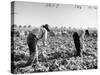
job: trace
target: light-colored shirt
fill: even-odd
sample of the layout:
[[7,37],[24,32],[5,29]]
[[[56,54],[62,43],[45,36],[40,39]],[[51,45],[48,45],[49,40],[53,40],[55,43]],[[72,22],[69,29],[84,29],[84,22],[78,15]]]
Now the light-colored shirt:
[[35,28],[31,30],[31,33],[35,35],[37,35],[35,36],[39,39],[43,39],[43,40],[47,39],[47,30],[45,28],[41,27],[39,28]]

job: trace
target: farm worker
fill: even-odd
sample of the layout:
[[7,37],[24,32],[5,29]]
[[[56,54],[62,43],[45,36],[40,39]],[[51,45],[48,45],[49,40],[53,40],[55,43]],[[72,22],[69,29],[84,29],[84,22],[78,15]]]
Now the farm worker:
[[49,32],[50,32],[49,26],[50,25],[46,24],[44,25],[43,25],[39,28],[35,28],[31,30],[33,31],[30,31],[28,36],[27,39],[27,45],[28,43],[30,57],[26,64],[19,65],[19,67],[23,67],[31,65],[34,60],[36,59],[38,63],[38,53],[37,44],[38,40],[42,39],[43,45],[44,46],[46,46],[47,34]]

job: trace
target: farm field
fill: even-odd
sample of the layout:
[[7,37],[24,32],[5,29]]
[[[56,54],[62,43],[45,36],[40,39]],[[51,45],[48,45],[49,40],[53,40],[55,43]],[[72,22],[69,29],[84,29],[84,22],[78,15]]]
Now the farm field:
[[[52,32],[55,34],[49,33],[48,34],[47,45],[44,47],[40,39],[37,44],[38,44],[38,51],[39,51],[38,55],[39,59],[39,63],[34,63],[31,65],[27,67],[20,68],[16,68],[16,65],[23,63],[26,63],[29,58],[29,49],[27,43],[27,39],[28,33],[27,29],[15,29],[14,34],[13,40],[11,40],[11,66],[14,70],[15,75],[16,74],[23,73],[27,73],[44,72],[61,71],[81,70],[93,69],[97,69],[98,58],[97,49],[98,51],[97,44],[97,30],[89,29],[89,36],[85,35],[84,33],[85,29],[72,29],[64,28],[66,29],[58,28],[60,29],[54,28],[52,28]],[[81,49],[81,57],[78,56],[78,57],[75,56],[76,52],[76,49],[74,43],[73,38],[72,36],[75,31],[80,35]],[[20,35],[21,31],[23,31],[27,33],[23,35]]]

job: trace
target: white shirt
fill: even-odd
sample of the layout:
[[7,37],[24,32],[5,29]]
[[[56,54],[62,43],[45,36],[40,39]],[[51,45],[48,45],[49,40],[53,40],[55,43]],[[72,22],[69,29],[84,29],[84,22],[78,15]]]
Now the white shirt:
[[[31,33],[32,32],[35,36],[36,35],[37,38],[39,39],[43,39],[43,40],[47,39],[47,30],[45,28],[41,27],[40,28],[36,28],[32,29]],[[41,38],[41,36],[42,36],[42,37]]]

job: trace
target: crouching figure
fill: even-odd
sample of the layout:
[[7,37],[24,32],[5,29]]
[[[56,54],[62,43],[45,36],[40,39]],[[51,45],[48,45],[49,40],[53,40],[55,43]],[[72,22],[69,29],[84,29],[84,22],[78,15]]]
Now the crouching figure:
[[49,32],[50,32],[49,26],[50,25],[46,24],[44,25],[43,25],[39,28],[35,28],[31,31],[30,31],[28,36],[27,39],[27,43],[29,48],[29,52],[30,56],[27,62],[28,63],[17,65],[20,67],[24,67],[28,66],[32,64],[33,61],[34,63],[35,58],[37,63],[38,61],[38,53],[37,44],[38,40],[42,39],[43,45],[44,46],[46,46],[47,34]]
[[76,51],[76,56],[81,56],[81,48],[80,37],[77,32],[74,32],[73,37],[74,42],[75,46],[77,53]]

